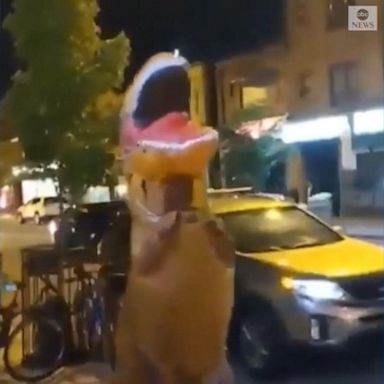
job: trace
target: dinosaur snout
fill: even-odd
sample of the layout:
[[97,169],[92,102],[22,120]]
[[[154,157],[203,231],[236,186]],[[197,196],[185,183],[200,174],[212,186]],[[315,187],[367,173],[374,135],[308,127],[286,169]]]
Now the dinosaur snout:
[[171,113],[155,122],[148,127],[144,129],[135,128],[132,122],[127,127],[123,127],[122,136],[122,143],[125,149],[127,165],[132,173],[136,173],[147,179],[158,180],[174,175],[187,175],[193,177],[200,177],[208,165],[209,161],[216,151],[218,143],[218,135],[216,131],[207,127],[201,127],[189,121],[188,115],[181,113]]

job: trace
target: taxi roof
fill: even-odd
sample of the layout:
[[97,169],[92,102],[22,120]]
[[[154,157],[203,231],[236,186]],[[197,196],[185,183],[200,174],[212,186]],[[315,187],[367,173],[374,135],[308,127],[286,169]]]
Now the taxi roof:
[[271,209],[275,208],[288,207],[292,207],[295,205],[291,202],[277,199],[266,198],[262,197],[238,196],[220,196],[216,197],[209,197],[209,204],[212,210],[216,214],[220,214],[241,211],[256,209]]

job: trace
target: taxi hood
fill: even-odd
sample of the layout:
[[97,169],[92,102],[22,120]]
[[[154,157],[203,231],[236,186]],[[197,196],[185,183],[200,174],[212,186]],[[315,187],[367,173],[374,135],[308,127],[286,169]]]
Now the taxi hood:
[[252,254],[247,256],[263,262],[289,270],[296,273],[320,275],[331,278],[344,277],[363,275],[379,272],[384,272],[384,250],[377,246],[362,241],[349,238],[346,238],[341,241],[331,244],[292,250],[272,251],[274,252]]

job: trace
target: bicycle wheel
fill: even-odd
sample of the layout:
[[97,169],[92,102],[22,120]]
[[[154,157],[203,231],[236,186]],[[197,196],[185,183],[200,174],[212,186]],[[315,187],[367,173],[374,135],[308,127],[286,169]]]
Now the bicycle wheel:
[[77,352],[85,358],[88,358],[90,346],[88,325],[89,321],[88,316],[88,304],[86,295],[82,292],[78,291],[75,296],[73,306],[74,310],[73,313],[74,319],[76,343]]
[[4,363],[6,371],[13,379],[23,382],[39,382],[51,376],[63,365],[66,348],[65,336],[62,327],[56,321],[36,315],[29,315],[10,333],[4,352]]
[[78,351],[83,358],[90,360],[98,359],[99,351],[98,344],[100,344],[101,336],[97,337],[96,330],[97,320],[98,318],[96,310],[96,299],[93,298],[93,292],[91,288],[83,292],[79,292],[75,299],[74,306],[74,318],[77,343],[77,347]]
[[118,306],[117,303],[113,303],[109,297],[105,296],[102,302],[102,316],[103,314],[102,323],[102,338],[103,352],[104,362],[108,364],[115,371],[116,363],[116,357],[115,334],[115,330],[117,322],[115,318],[116,317],[114,312],[115,308],[114,305]]

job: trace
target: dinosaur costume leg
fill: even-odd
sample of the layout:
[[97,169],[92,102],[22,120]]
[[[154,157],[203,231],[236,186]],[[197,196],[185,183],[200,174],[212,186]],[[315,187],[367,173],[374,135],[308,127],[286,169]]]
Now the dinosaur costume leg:
[[116,351],[117,363],[116,370],[110,382],[112,384],[122,384],[124,383],[129,384],[131,383],[140,384],[157,383],[154,379],[154,369],[144,355],[139,352],[132,338],[131,332],[127,331],[127,324],[129,324],[130,316],[129,309],[128,311],[123,308],[119,317],[118,330],[116,336]]

